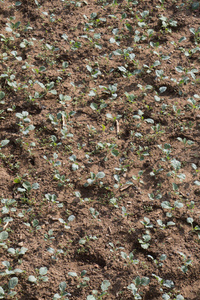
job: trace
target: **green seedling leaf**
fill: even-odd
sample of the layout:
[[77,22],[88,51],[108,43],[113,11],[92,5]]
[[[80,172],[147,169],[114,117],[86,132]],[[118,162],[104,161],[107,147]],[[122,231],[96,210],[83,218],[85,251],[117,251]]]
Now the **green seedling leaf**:
[[12,277],[9,281],[8,285],[9,289],[14,289],[15,287],[18,283],[18,278],[16,277]]
[[101,289],[103,292],[108,290],[109,285],[110,287],[110,282],[108,280],[104,280],[101,285]]
[[135,279],[135,282],[136,286],[142,285],[141,284],[141,280],[139,276],[138,275]]
[[50,253],[52,254],[56,251],[52,248],[50,247],[46,250]]
[[117,157],[119,155],[119,151],[115,149],[114,148],[111,152],[112,155]]
[[46,267],[41,267],[39,270],[39,274],[42,276],[47,274],[48,270]]
[[1,100],[5,97],[5,93],[2,91],[0,91],[0,100]]
[[167,256],[164,254],[162,254],[159,259],[162,260],[160,261],[166,260]]
[[92,12],[94,13],[91,13],[90,17],[91,19],[95,19],[97,17],[97,13],[96,12]]
[[31,184],[27,181],[26,181],[21,185],[23,186],[25,190],[30,191],[32,187],[31,188]]
[[183,203],[179,202],[180,201],[175,201],[174,206],[174,207],[178,208],[182,208],[184,206]]
[[105,173],[103,172],[98,172],[96,176],[97,179],[101,179],[105,177]]
[[16,252],[14,248],[10,248],[7,250],[10,254],[15,255]]
[[61,37],[65,40],[67,41],[68,40],[68,36],[64,33]]
[[33,227],[37,227],[39,225],[39,221],[36,219],[35,218],[32,222]]
[[37,183],[33,183],[32,188],[33,189],[37,190],[38,188],[39,190],[40,185]]
[[92,295],[88,295],[86,300],[96,300],[96,298]]
[[198,186],[200,186],[200,181],[196,180],[195,182],[194,180],[194,184]]
[[160,102],[160,97],[159,97],[156,95],[155,94],[154,98],[156,102]]
[[77,273],[75,272],[70,272],[69,271],[68,276],[74,277],[77,277]]
[[128,286],[127,285],[127,289],[131,290],[132,294],[135,295],[136,295],[137,291],[137,290],[136,286],[132,283]]
[[192,225],[194,220],[192,219],[194,218],[188,217],[187,219],[187,223],[188,223]]
[[59,290],[62,292],[60,293],[64,293],[65,290],[67,285],[66,282],[61,282],[59,285]]
[[97,110],[98,109],[98,105],[95,103],[91,103],[90,106],[93,110]]
[[161,207],[167,209],[172,209],[172,208],[169,202],[168,201],[164,201],[161,203]]
[[130,31],[128,32],[133,32],[133,27],[128,23],[125,24],[126,28]]
[[113,118],[112,114],[108,113],[106,115],[107,118],[112,119],[113,119]]
[[0,299],[5,299],[5,296],[4,298],[5,294],[3,289],[0,285]]
[[163,294],[162,297],[163,300],[169,300],[170,298],[171,297],[167,294]]
[[7,145],[10,141],[11,140],[2,140],[1,142],[1,146],[0,147],[3,147]]
[[174,191],[178,190],[178,185],[176,183],[172,183],[172,186]]
[[7,231],[3,231],[1,232],[0,233],[0,241],[6,240],[8,237],[8,232]]
[[149,284],[150,280],[148,277],[144,277],[142,278],[141,279],[141,285],[146,286]]
[[198,2],[193,2],[192,5],[192,10],[196,10],[199,9],[200,4],[199,0]]
[[61,299],[61,297],[58,293],[53,296],[53,300]]
[[173,226],[177,223],[172,222],[174,221],[169,221],[168,223],[167,221],[167,226]]
[[72,222],[75,218],[75,217],[76,216],[72,215],[68,217],[68,222]]
[[181,43],[181,42],[186,40],[186,37],[184,36],[185,37],[181,37],[178,42]]
[[164,286],[171,289],[172,288],[174,287],[174,282],[171,280],[166,280],[165,282],[164,280],[163,286]]
[[28,278],[28,281],[32,283],[36,283],[37,281],[36,277],[32,275],[31,274]]
[[127,255],[125,252],[121,251],[121,257],[126,260],[128,256]]
[[172,167],[177,171],[180,169],[181,165],[180,161],[176,160],[177,159],[172,159],[171,162]]
[[87,272],[88,271],[84,270],[81,272],[81,277],[85,276]]
[[79,168],[78,164],[74,163],[73,165],[72,163],[72,170],[75,171],[79,169]]
[[163,86],[159,88],[159,92],[162,93],[164,93],[167,89],[167,87],[165,86]]

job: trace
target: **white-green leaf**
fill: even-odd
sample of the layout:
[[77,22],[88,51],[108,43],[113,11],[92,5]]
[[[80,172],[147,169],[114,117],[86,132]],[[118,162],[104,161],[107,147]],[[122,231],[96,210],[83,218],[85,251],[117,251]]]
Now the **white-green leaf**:
[[59,288],[62,293],[65,291],[67,285],[66,282],[62,282],[59,284]]
[[31,274],[28,278],[28,281],[32,283],[36,283],[37,281],[36,277],[32,275]]
[[42,276],[47,274],[48,270],[46,267],[41,267],[39,270],[39,274]]
[[9,281],[8,285],[9,289],[14,289],[15,287],[18,283],[18,278],[16,277],[12,277]]
[[75,171],[79,169],[79,168],[78,164],[74,163],[73,165],[72,163],[72,170]]
[[105,173],[103,172],[98,172],[96,176],[97,179],[101,179],[105,177]]
[[167,294],[163,294],[162,296],[163,300],[169,300],[170,298],[171,297]]
[[76,216],[72,215],[68,217],[68,222],[72,222],[75,218],[75,217]]
[[125,252],[121,251],[121,257],[126,260],[127,258],[127,254]]
[[194,218],[188,217],[187,219],[187,223],[188,223],[192,225],[194,220],[192,219]]
[[150,280],[148,277],[144,277],[142,278],[141,279],[141,285],[146,286],[149,284]]
[[165,86],[163,86],[159,88],[159,92],[162,93],[164,93],[167,89],[167,87]]
[[37,190],[38,188],[39,190],[40,185],[37,183],[33,183],[32,188],[33,189]]
[[14,248],[10,248],[7,250],[10,254],[15,255],[15,249]]
[[58,293],[53,296],[53,300],[61,299],[61,297]]
[[0,285],[0,299],[5,299],[4,296],[5,294],[3,289]]
[[194,184],[198,186],[200,186],[200,181],[196,180],[195,182],[194,180]]
[[6,240],[8,237],[8,233],[9,232],[3,231],[1,232],[0,233],[0,241]]
[[176,170],[176,171],[180,169],[181,165],[181,162],[175,159],[172,159],[171,162],[172,167]]
[[88,295],[86,300],[96,300],[96,298],[92,295]]
[[69,272],[68,275],[73,277],[77,277],[77,273],[75,272]]
[[91,103],[90,106],[93,110],[97,110],[98,109],[98,105],[95,103]]
[[61,37],[65,40],[67,41],[68,40],[68,36],[64,33]]
[[111,152],[112,155],[117,157],[119,155],[119,151],[115,149],[114,148]]
[[104,291],[108,290],[109,285],[110,287],[110,282],[108,280],[104,280],[101,285],[101,290]]
[[173,288],[174,286],[174,282],[171,280],[166,280],[165,282],[164,280],[163,286],[167,287],[168,288]]
[[5,97],[5,93],[2,91],[0,91],[0,100],[1,100]]
[[131,290],[131,291],[133,294],[134,296],[136,294],[137,290],[136,286],[132,283],[128,286],[127,285],[127,289]]
[[3,147],[7,145],[10,141],[11,140],[2,140],[1,143],[1,147]]

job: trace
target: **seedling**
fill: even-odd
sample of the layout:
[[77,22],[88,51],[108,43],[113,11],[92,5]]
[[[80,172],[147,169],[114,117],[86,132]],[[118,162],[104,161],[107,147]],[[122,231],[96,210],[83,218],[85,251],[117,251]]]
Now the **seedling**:
[[134,282],[130,284],[127,288],[128,289],[131,291],[134,297],[134,299],[142,299],[142,294],[143,296],[142,292],[138,291],[140,290],[142,286],[146,286],[150,283],[150,279],[148,277],[144,277],[140,278],[138,275],[133,281]]
[[66,282],[62,282],[59,284],[59,288],[60,292],[59,294],[57,293],[53,296],[53,300],[61,299],[65,300],[69,300],[69,298],[65,296],[71,296],[71,294],[65,291],[67,286]]
[[108,293],[108,289],[110,285],[110,282],[108,280],[104,280],[101,285],[101,291],[103,291],[99,294],[100,293],[96,290],[94,290],[92,291],[93,295],[89,295],[87,296],[87,300],[97,300],[97,299],[99,300],[104,299],[104,296],[108,296],[109,295]]
[[90,172],[90,177],[84,185],[84,187],[87,187],[94,184],[98,184],[98,182],[101,186],[103,183],[98,181],[100,180],[98,179],[103,179],[105,177],[105,173],[103,172],[99,172],[96,174],[92,172]]
[[142,234],[142,239],[138,239],[138,240],[140,244],[143,249],[148,249],[150,245],[151,236],[149,230],[146,230],[146,232],[143,236]]
[[46,275],[48,271],[49,270],[45,267],[42,267],[39,269],[34,270],[37,271],[35,272],[40,274],[36,277],[32,275],[29,276],[28,279],[29,282],[37,284],[37,283],[41,281],[46,282],[48,281],[48,277],[44,275]]
[[180,252],[178,253],[182,256],[183,262],[184,263],[180,268],[183,273],[187,273],[188,269],[189,268],[187,267],[192,265],[192,260],[189,258],[191,257],[187,258],[187,257],[184,253]]

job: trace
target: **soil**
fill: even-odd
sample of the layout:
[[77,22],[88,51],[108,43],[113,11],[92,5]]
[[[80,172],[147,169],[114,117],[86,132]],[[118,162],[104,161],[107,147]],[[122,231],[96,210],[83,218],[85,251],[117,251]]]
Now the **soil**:
[[[198,229],[200,225],[199,148],[200,113],[199,78],[199,32],[195,36],[190,29],[197,31],[200,25],[200,13],[198,1],[130,1],[120,0],[60,1],[26,1],[14,2],[5,0],[0,2],[0,30],[1,36],[0,49],[0,90],[6,94],[0,105],[0,141],[9,140],[8,144],[1,148],[0,180],[1,196],[0,231],[8,231],[8,238],[0,248],[0,261],[9,261],[12,270],[19,268],[25,272],[1,277],[1,285],[6,293],[5,299],[10,299],[8,292],[8,282],[11,277],[18,276],[15,299],[28,299],[33,300],[52,299],[56,293],[60,293],[59,284],[66,281],[68,299],[84,299],[98,291],[95,299],[115,299],[119,300],[140,299],[149,300],[176,299],[179,294],[187,300],[200,300],[200,238]],[[149,284],[137,286],[137,292],[141,298],[136,298],[128,287],[137,276],[150,278]],[[22,246],[28,249],[24,255],[14,255],[8,252],[8,248],[21,249]],[[48,282],[43,281],[38,271],[42,266],[47,268]],[[99,172],[103,172],[105,176],[89,184],[87,180]],[[111,284],[103,296],[101,285],[106,279]],[[151,236],[148,246],[141,243],[145,235]],[[176,160],[182,164],[176,171],[171,164]],[[37,278],[37,283],[32,283],[27,279],[31,274]],[[28,121],[18,117],[23,112],[27,112]],[[187,265],[189,258],[192,262],[184,273],[182,266]],[[144,227],[144,217],[149,219],[151,225]],[[166,18],[166,28],[160,19],[161,14]],[[149,11],[144,20],[140,13]],[[5,267],[0,263],[0,271],[4,273]],[[188,102],[192,98],[196,101],[194,105]],[[33,130],[25,129],[30,125],[34,125]],[[68,272],[76,272],[77,276],[71,276]],[[136,55],[130,59],[128,52]],[[178,21],[175,27],[171,21]],[[122,48],[121,54],[115,51]],[[131,252],[134,259],[128,258]],[[15,200],[9,205],[10,198]],[[89,276],[89,281],[82,279]],[[163,74],[155,71],[163,70]]]

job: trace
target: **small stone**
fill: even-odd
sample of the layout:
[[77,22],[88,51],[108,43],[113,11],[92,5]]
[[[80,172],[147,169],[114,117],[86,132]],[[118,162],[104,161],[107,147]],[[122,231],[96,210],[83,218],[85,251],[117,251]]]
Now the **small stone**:
[[18,245],[18,246],[22,247],[23,246],[23,242],[19,242]]
[[94,265],[95,268],[99,268],[99,265],[97,264]]

